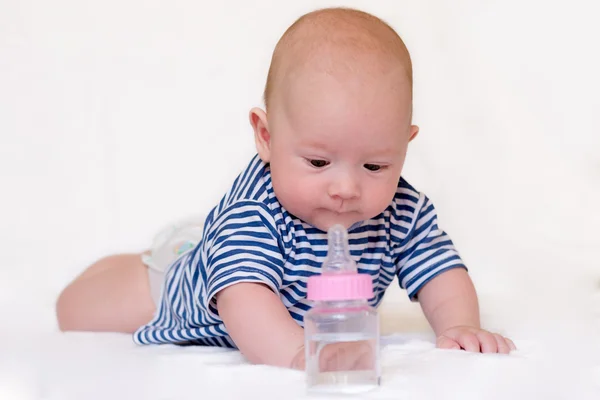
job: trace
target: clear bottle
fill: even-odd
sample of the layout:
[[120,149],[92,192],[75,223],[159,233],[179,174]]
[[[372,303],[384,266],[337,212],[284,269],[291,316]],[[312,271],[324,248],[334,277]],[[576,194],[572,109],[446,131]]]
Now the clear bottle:
[[313,307],[305,314],[304,323],[307,385],[310,392],[331,393],[360,393],[377,388],[380,383],[379,320],[376,309],[368,305],[368,300],[373,296],[372,277],[367,274],[359,274],[355,263],[350,256],[347,231],[342,225],[335,225],[328,231],[328,253],[322,267],[322,275],[309,277],[307,299],[313,301]]

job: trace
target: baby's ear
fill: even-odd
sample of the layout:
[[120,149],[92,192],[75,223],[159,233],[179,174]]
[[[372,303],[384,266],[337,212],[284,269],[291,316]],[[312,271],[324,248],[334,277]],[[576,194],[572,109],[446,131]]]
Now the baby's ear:
[[409,142],[411,141],[418,135],[419,131],[419,127],[415,125],[413,125],[410,127],[410,131]]
[[254,108],[250,110],[249,117],[250,122],[254,131],[256,149],[263,162],[268,163],[270,160],[270,135],[268,127],[267,115],[261,108]]

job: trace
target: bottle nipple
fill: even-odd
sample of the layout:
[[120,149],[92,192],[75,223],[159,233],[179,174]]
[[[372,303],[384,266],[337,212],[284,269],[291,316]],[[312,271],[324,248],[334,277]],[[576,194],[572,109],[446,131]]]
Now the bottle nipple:
[[350,255],[348,239],[348,234],[344,226],[337,224],[328,229],[328,248],[327,255],[322,266],[322,274],[340,274],[357,273],[357,268],[356,264]]

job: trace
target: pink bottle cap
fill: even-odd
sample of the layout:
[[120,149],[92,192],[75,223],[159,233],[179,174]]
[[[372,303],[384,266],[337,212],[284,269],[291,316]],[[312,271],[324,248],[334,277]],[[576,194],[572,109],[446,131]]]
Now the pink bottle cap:
[[324,301],[351,300],[370,299],[373,295],[373,288],[371,276],[366,274],[350,273],[352,274],[322,275],[313,276],[308,279],[307,290],[307,300]]
[[335,301],[368,299],[373,296],[373,285],[371,276],[367,274],[359,274],[355,263],[350,256],[347,231],[343,226],[338,224],[331,227],[328,232],[328,251],[327,256],[323,263],[321,275],[312,276],[308,279],[307,286],[307,299],[318,301]]

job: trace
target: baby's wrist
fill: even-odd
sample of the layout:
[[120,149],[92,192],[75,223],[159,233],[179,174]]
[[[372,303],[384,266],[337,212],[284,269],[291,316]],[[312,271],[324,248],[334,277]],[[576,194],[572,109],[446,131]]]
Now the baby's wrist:
[[290,364],[290,368],[292,369],[299,370],[305,370],[305,350],[303,345],[298,351],[292,360]]
[[481,329],[479,325],[477,324],[456,324],[458,325],[453,325],[449,327],[447,327],[436,336],[443,336],[445,333],[458,330],[466,330],[477,329],[475,330]]

